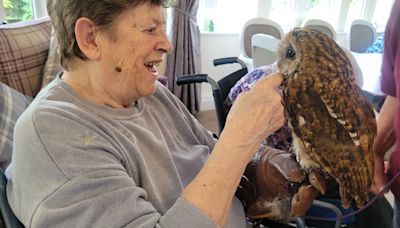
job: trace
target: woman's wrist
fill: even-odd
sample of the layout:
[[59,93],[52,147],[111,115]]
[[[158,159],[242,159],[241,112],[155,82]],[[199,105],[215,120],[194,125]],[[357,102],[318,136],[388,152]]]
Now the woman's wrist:
[[186,200],[201,210],[206,214],[214,221],[222,227],[223,226],[231,203],[242,176],[251,156],[245,153],[245,149],[237,147],[234,143],[225,142],[223,136],[216,144],[208,160],[195,178],[184,190],[181,196]]
[[249,136],[246,136],[246,134],[252,134],[250,133],[246,133],[245,135],[243,131],[233,130],[229,129],[229,127],[226,127],[222,132],[220,136],[218,141],[221,147],[227,148],[225,150],[233,151],[230,153],[239,153],[238,157],[239,156],[243,155],[247,155],[248,160],[250,160],[254,153],[255,153],[262,142],[266,137],[257,137],[253,135]]

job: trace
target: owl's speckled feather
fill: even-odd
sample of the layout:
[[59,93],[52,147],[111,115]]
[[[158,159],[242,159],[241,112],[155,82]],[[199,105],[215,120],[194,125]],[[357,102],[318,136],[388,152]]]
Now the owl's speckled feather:
[[343,50],[329,37],[315,30],[304,28],[297,28],[292,31],[281,41],[278,51],[278,69],[284,75],[283,88],[283,101],[285,108],[285,113],[293,133],[293,149],[302,167],[309,170],[320,168],[336,179],[339,185],[339,190],[343,206],[347,208],[350,204],[351,200],[355,200],[357,207],[361,207],[368,199],[368,194],[372,183],[374,166],[372,145],[376,132],[376,122],[373,108],[362,94],[361,89],[357,86],[350,61]]

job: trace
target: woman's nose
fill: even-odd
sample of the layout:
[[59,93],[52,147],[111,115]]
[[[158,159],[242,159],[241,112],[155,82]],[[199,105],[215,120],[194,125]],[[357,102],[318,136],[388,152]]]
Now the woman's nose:
[[156,50],[164,53],[168,53],[172,51],[173,47],[172,43],[170,42],[166,33],[165,33],[163,37],[161,42],[159,42],[156,48]]

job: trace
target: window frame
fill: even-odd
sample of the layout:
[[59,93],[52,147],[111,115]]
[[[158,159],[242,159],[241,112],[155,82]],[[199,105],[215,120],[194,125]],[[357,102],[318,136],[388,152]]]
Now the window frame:
[[3,4],[3,0],[0,0],[0,21],[2,24],[5,20],[5,13]]
[[38,18],[48,16],[47,9],[47,7],[45,1],[41,0],[30,0],[32,1],[33,15],[34,18]]

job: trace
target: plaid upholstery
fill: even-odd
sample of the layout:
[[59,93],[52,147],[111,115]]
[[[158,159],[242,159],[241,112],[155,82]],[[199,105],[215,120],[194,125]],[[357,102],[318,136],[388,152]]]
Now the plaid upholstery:
[[0,168],[4,171],[10,162],[12,154],[13,134],[13,130],[17,119],[30,103],[30,98],[9,87],[2,83],[0,83],[0,139]]
[[26,95],[34,97],[41,88],[42,76],[42,69],[45,63],[48,53],[50,41],[50,35],[52,26],[49,18],[48,17],[25,22],[23,22],[6,25],[0,25],[0,81]]
[[63,69],[60,62],[60,58],[59,49],[57,43],[57,39],[54,32],[52,30],[50,42],[50,46],[47,59],[43,70],[42,83],[41,87],[43,88],[44,87],[50,82],[54,79],[56,78],[57,73],[63,70]]

